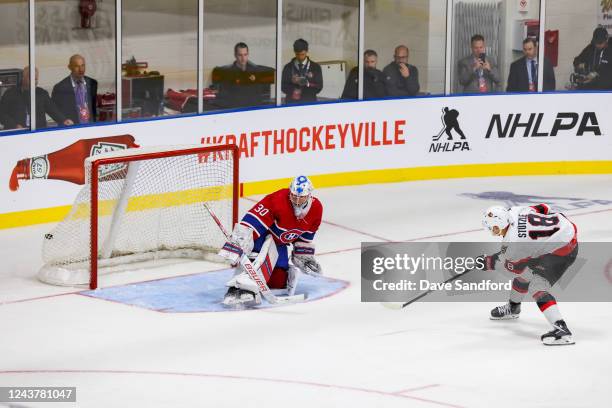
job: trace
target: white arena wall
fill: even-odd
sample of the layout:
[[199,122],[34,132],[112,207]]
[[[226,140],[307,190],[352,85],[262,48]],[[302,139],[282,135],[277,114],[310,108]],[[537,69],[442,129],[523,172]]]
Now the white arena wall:
[[[1,137],[0,143],[3,159],[0,164],[0,178],[6,185],[0,192],[0,229],[56,221],[65,215],[81,186],[62,181],[40,179],[21,181],[19,190],[13,192],[8,189],[9,178],[18,160],[47,154],[63,148],[80,139],[132,134],[140,146],[236,143],[240,149],[240,178],[245,195],[266,193],[288,183],[288,179],[300,173],[311,175],[317,187],[443,178],[532,175],[612,173],[612,119],[610,112],[612,93],[556,94],[469,96],[352,102],[260,109],[133,122],[77,127]],[[457,110],[459,124],[466,138],[462,141],[457,131],[452,131],[453,140],[447,140],[442,119],[444,107]],[[441,134],[437,142],[433,139]]]

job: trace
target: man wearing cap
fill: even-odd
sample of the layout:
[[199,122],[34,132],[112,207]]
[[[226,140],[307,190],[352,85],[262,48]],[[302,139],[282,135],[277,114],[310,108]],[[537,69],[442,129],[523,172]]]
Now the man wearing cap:
[[294,42],[293,46],[295,57],[288,63],[284,67],[282,74],[282,92],[286,95],[285,100],[287,104],[317,102],[317,94],[323,89],[323,83],[322,70],[320,65],[310,60],[308,56],[308,42],[303,39],[299,39]]
[[574,60],[574,67],[577,72],[586,72],[586,79],[579,85],[579,89],[590,90],[607,90],[612,89],[612,50],[609,46],[609,36],[606,28],[602,27],[598,27],[594,30],[592,40]]

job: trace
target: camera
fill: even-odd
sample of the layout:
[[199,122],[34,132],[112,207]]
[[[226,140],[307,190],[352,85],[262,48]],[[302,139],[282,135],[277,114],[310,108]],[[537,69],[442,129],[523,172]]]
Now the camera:
[[570,80],[569,89],[579,89],[587,80],[589,76],[588,68],[587,70],[585,66],[576,66],[573,73],[570,74]]

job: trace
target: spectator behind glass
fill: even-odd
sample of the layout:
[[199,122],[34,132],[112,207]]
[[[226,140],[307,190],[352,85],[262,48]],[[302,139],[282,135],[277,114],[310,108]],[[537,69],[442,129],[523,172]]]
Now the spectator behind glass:
[[[376,68],[377,64],[377,53],[373,50],[366,50],[364,53],[364,78],[363,93],[364,99],[371,99],[382,98],[386,97],[385,78],[384,73]],[[358,67],[354,67],[350,72],[345,85],[341,99],[358,99],[358,93],[359,71]]]
[[[21,86],[11,88],[5,92],[0,101],[0,121],[5,129],[22,129],[31,127],[30,108],[30,74],[29,67],[23,68],[23,74]],[[68,126],[74,124],[70,119],[66,119],[52,101],[47,91],[37,86],[36,87],[36,128],[47,128],[46,113],[59,125],[63,125]],[[36,85],[38,85],[39,73],[37,68],[35,74]]]
[[612,49],[609,45],[609,36],[606,28],[602,27],[598,27],[594,30],[592,40],[574,60],[573,64],[576,72],[579,76],[579,80],[578,89],[589,90],[607,90],[612,89]]
[[282,92],[286,95],[285,100],[287,104],[317,102],[317,94],[323,89],[323,82],[322,71],[320,65],[310,60],[308,56],[308,43],[303,39],[299,39],[294,42],[293,48],[296,57],[284,66],[282,74],[282,83],[281,81]]
[[98,85],[97,81],[85,75],[86,66],[85,59],[81,56],[77,54],[70,57],[68,68],[72,73],[54,86],[52,93],[52,98],[54,102],[63,114],[75,123],[80,124],[94,122],[96,121],[96,98]]
[[[507,84],[506,92],[537,92],[538,86],[538,49],[536,40],[532,38],[528,38],[523,41],[523,50],[524,56],[511,64]],[[553,91],[556,87],[555,74],[551,63],[545,56],[544,61],[544,76],[543,91]]]
[[408,46],[400,45],[395,48],[394,57],[394,61],[387,65],[383,70],[385,77],[386,91],[388,96],[398,97],[409,96],[415,96],[418,94],[420,87],[419,83],[418,70],[415,66],[408,64],[409,54]]
[[462,59],[458,63],[458,77],[462,93],[484,93],[495,92],[501,81],[497,65],[495,61],[492,57],[486,55],[486,46],[484,36],[477,34],[471,38],[471,46],[472,54]]
[[219,91],[217,101],[214,103],[220,107],[227,108],[258,106],[266,103],[270,103],[270,87],[274,80],[274,69],[260,66],[249,61],[249,50],[247,44],[240,42],[235,45],[234,50],[235,61],[232,64],[215,68],[213,75],[213,82]]

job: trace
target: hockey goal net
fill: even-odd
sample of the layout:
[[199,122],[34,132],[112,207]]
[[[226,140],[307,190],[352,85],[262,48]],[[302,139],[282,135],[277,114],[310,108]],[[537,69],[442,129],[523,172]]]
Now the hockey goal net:
[[237,220],[238,200],[238,152],[235,144],[222,146],[179,148],[147,148],[131,149],[90,157],[85,161],[86,183],[78,195],[69,214],[45,237],[43,247],[43,266],[37,277],[44,282],[59,285],[75,285],[88,284],[91,289],[98,287],[98,275],[121,270],[129,270],[134,263],[164,258],[190,258],[215,260],[216,253],[226,240],[202,203],[208,204],[226,228],[230,231]]

